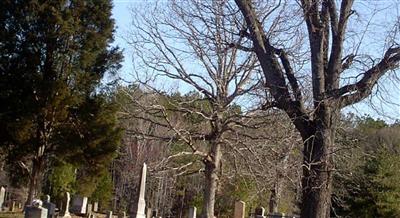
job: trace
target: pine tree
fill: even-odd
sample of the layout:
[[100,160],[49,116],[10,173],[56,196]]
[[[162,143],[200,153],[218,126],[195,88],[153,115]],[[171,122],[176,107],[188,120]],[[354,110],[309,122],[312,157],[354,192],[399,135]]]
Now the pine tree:
[[47,0],[5,0],[0,3],[0,66],[0,99],[2,103],[0,107],[0,138],[1,146],[7,149],[11,161],[32,159],[32,167],[22,162],[17,162],[29,172],[29,191],[27,203],[31,201],[34,195],[38,191],[40,178],[46,166],[47,160],[54,154],[61,145],[57,139],[65,126],[69,125],[79,118],[76,114],[76,110],[87,104],[87,100],[97,92],[103,77],[106,73],[115,73],[119,69],[122,56],[120,50],[109,45],[113,42],[114,23],[111,17],[112,4],[110,0],[61,0],[57,1]]

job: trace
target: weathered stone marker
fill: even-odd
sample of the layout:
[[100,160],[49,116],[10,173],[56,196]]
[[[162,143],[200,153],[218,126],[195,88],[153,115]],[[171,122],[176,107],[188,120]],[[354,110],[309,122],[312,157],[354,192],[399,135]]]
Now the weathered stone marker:
[[265,209],[262,207],[257,207],[255,210],[255,218],[265,218]]
[[10,212],[15,212],[16,210],[16,202],[14,201],[12,201],[10,206],[9,209]]
[[245,202],[241,201],[237,201],[235,204],[234,211],[234,218],[244,218],[245,216]]
[[121,212],[118,214],[118,218],[128,218],[126,217],[126,213],[124,210],[123,212]]
[[153,209],[151,215],[152,213],[151,217],[153,218],[157,218],[158,216],[158,210],[157,209]]
[[152,208],[147,208],[146,218],[152,218]]
[[98,212],[98,202],[94,202],[93,205],[93,210],[94,212]]
[[47,218],[48,213],[47,209],[42,207],[42,201],[37,199],[35,199],[32,201],[32,205],[30,205],[25,208],[25,212],[24,217],[27,218]]
[[55,211],[56,205],[50,202],[50,196],[48,195],[47,194],[43,203],[43,207],[47,209],[48,213],[47,218],[51,218],[55,217]]
[[190,207],[189,210],[189,218],[196,218],[196,216],[197,208],[195,207]]
[[93,212],[93,205],[89,203],[88,202],[87,207],[86,214],[89,215]]
[[108,214],[107,212],[106,218],[113,218],[113,212],[112,211],[108,211]]
[[61,217],[66,218],[71,218],[71,216],[69,212],[70,195],[69,192],[66,192],[64,196],[63,203],[60,214]]
[[76,196],[73,201],[71,210],[73,213],[80,214],[86,214],[87,205],[88,199],[87,197]]
[[5,191],[6,191],[4,187],[1,187],[0,190],[0,211],[2,211],[3,204],[5,199]]
[[144,200],[145,192],[146,178],[147,170],[147,166],[144,162],[143,164],[140,180],[139,197],[137,202],[135,202],[134,209],[133,218],[146,218],[145,213],[145,198]]

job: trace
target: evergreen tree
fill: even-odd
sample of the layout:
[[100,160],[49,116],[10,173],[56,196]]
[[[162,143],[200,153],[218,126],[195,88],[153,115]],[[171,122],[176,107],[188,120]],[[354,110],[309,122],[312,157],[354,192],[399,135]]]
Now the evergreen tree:
[[354,168],[349,175],[344,174],[342,175],[338,174],[336,192],[338,203],[334,204],[334,210],[338,216],[349,217],[398,217],[400,214],[399,202],[400,204],[400,186],[398,182],[400,178],[400,158],[399,154],[400,150],[400,139],[399,135],[400,129],[396,125],[390,126],[381,120],[375,120],[368,116],[357,119],[353,134],[357,140],[351,140],[358,144],[356,148],[352,150],[353,155],[348,162],[338,166],[338,172],[342,172],[350,168]]
[[[64,145],[64,150],[73,151],[76,141],[66,137],[63,145],[59,141],[60,135],[66,127],[72,127],[72,123],[79,124],[76,110],[84,108],[93,97],[98,90],[101,80],[106,73],[114,73],[119,69],[122,56],[118,48],[109,47],[113,40],[114,23],[111,17],[112,4],[110,0],[60,0],[56,1],[48,0],[5,0],[0,3],[0,67],[0,99],[2,103],[0,107],[0,138],[1,146],[8,150],[10,162],[24,167],[29,174],[29,191],[27,203],[31,202],[33,195],[38,192],[40,178],[46,166],[46,161],[56,155],[65,155],[56,151]],[[114,148],[105,148],[95,147],[103,152],[113,152]],[[25,164],[24,160],[32,160],[32,166]],[[82,137],[83,133],[69,135]],[[74,130],[79,131],[78,127],[74,125]],[[98,116],[104,115],[99,112]],[[90,138],[85,138],[89,142]]]

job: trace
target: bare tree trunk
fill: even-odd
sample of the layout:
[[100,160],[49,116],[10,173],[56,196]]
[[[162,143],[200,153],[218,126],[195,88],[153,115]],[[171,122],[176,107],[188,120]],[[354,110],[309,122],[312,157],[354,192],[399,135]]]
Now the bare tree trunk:
[[202,218],[213,218],[214,216],[214,212],[215,196],[217,185],[217,175],[215,171],[215,168],[213,163],[207,163],[205,167],[205,181],[204,194],[203,205]]
[[46,147],[46,140],[44,140],[42,132],[38,130],[37,133],[37,137],[42,143],[38,147],[37,153],[34,157],[32,161],[32,169],[30,175],[29,187],[28,192],[27,201],[26,199],[25,205],[30,205],[32,201],[34,196],[38,194],[37,193],[39,189],[39,182],[41,173],[42,173],[44,161],[44,151]]
[[269,205],[269,213],[274,213],[278,212],[278,204],[279,198],[278,200],[277,189],[276,191],[277,187],[275,187],[279,184],[275,183],[273,189],[272,187],[270,196]]
[[204,195],[202,213],[202,218],[214,218],[214,212],[215,198],[217,189],[218,181],[218,173],[220,162],[221,157],[220,148],[220,144],[216,143],[217,144],[212,145],[211,152],[210,152],[212,160],[205,160],[205,180]]
[[30,177],[29,181],[28,194],[27,199],[25,203],[25,205],[30,205],[34,197],[37,193],[38,189],[38,182],[40,178],[40,174],[42,162],[42,158],[40,157],[35,157],[32,162],[32,168]]
[[276,169],[276,179],[275,179],[273,187],[270,191],[271,192],[270,196],[269,205],[269,213],[278,213],[279,211],[279,203],[282,195],[283,185],[284,180],[287,173],[287,170],[289,162],[290,155],[295,145],[293,143],[285,153],[285,156],[277,163],[282,167]]
[[303,137],[304,143],[303,175],[302,182],[302,196],[301,217],[313,218],[330,217],[333,169],[334,167],[332,155],[332,151],[334,143],[334,132],[336,127],[337,117],[336,112],[328,111],[323,110],[321,116],[324,120],[316,120],[314,129],[310,133],[310,137],[306,138]]

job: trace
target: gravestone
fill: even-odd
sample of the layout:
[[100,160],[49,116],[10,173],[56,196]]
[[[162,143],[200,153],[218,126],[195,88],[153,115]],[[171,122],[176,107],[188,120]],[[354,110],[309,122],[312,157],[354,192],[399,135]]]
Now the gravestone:
[[113,218],[113,212],[112,211],[108,211],[108,214],[107,212],[106,218]]
[[43,207],[47,209],[48,213],[47,217],[50,218],[56,217],[55,216],[55,211],[56,205],[50,202],[50,196],[48,195],[46,195],[45,200],[43,203]]
[[118,218],[128,218],[126,216],[126,212],[122,211],[124,212],[120,212],[118,215]]
[[152,218],[152,208],[147,208],[146,218]]
[[16,210],[16,202],[14,201],[13,200],[9,208],[10,213],[11,212],[15,212]]
[[139,197],[137,201],[134,206],[133,218],[146,218],[145,213],[145,200],[144,198],[145,194],[146,176],[147,170],[147,166],[144,162],[143,165],[141,173],[140,182],[139,193]]
[[87,209],[86,214],[89,215],[91,214],[93,210],[91,209],[93,208],[92,204],[88,203],[87,205]]
[[73,201],[71,211],[76,214],[86,214],[87,205],[88,199],[87,197],[75,196]]
[[32,206],[27,206],[25,209],[25,213],[24,217],[27,218],[47,218],[47,209],[40,207],[40,208]]
[[2,211],[3,204],[5,199],[5,189],[6,188],[2,187],[0,189],[0,211]]
[[71,216],[69,212],[70,195],[69,192],[66,192],[64,196],[63,202],[60,214],[61,217],[66,218],[71,218]]
[[38,200],[39,199],[35,199],[32,201],[32,205],[30,205],[25,208],[25,212],[24,217],[27,218],[47,218],[48,213],[47,209],[42,207],[42,201]]
[[93,205],[93,210],[94,212],[98,212],[98,202],[94,202]]
[[152,213],[151,217],[153,218],[157,218],[158,212],[158,210],[157,209],[153,209],[151,215]]
[[256,207],[255,214],[255,218],[264,218],[267,217],[263,214],[265,214],[265,209],[262,207],[258,207],[257,209]]
[[189,218],[196,218],[196,214],[197,208],[195,207],[190,207],[189,210]]
[[234,211],[234,218],[244,218],[245,216],[245,202],[241,201],[237,201],[235,204]]

